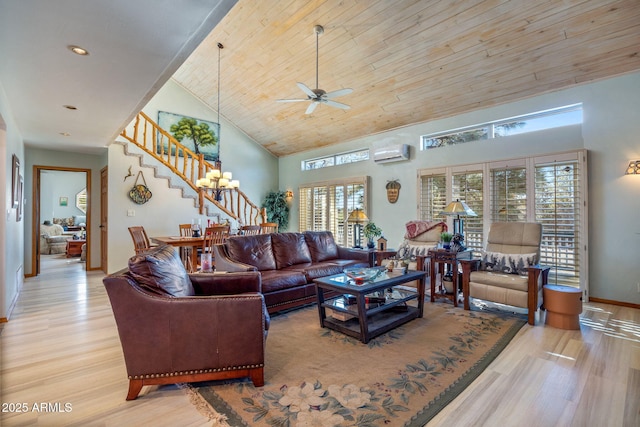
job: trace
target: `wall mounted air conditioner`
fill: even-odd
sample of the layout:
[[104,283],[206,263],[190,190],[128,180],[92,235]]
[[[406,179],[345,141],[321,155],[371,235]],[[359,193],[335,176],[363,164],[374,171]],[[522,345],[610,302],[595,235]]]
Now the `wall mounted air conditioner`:
[[396,145],[391,145],[386,147],[374,149],[373,157],[375,163],[382,163],[395,162],[400,161],[409,160],[409,144],[398,144]]

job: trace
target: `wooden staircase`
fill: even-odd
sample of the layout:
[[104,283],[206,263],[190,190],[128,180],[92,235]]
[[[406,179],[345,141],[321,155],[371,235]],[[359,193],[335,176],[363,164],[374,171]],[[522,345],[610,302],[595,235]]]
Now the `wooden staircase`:
[[170,134],[160,127],[144,113],[140,112],[135,119],[132,136],[128,134],[126,129],[121,133],[122,137],[138,147],[171,170],[175,175],[179,177],[198,194],[200,215],[204,213],[206,204],[210,203],[232,218],[241,222],[246,225],[257,225],[266,221],[266,213],[256,205],[239,189],[231,189],[221,192],[221,201],[215,200],[215,195],[196,186],[196,180],[205,177],[206,172],[215,168],[215,165],[205,160],[203,154],[197,154],[183,145]]

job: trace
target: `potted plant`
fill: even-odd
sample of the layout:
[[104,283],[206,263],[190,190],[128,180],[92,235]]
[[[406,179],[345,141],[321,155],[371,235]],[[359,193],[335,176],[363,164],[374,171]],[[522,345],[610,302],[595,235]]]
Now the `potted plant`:
[[449,249],[450,247],[453,236],[453,234],[448,232],[442,232],[440,236],[444,249]]
[[374,243],[373,239],[382,235],[382,231],[374,222],[370,222],[365,225],[363,229],[363,233],[367,239],[367,247],[371,249],[375,247],[375,243]]
[[262,205],[262,207],[266,209],[267,219],[268,222],[274,222],[279,224],[279,230],[287,229],[289,220],[289,205],[287,201],[286,191],[271,191],[266,195]]

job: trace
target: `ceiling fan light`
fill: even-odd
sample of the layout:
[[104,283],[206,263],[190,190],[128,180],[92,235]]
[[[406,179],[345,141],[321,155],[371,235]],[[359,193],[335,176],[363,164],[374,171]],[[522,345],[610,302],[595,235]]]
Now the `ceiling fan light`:
[[325,90],[319,88],[318,80],[319,46],[319,35],[324,33],[324,28],[320,25],[314,25],[314,32],[316,35],[316,80],[315,89],[312,89],[303,83],[299,82],[297,84],[300,89],[304,92],[308,99],[278,99],[277,102],[288,102],[311,101],[304,114],[310,115],[315,110],[319,102],[327,103],[327,105],[343,109],[349,109],[350,107],[345,104],[337,103],[328,103],[327,99],[349,94],[354,90],[350,89],[342,89],[327,93]]

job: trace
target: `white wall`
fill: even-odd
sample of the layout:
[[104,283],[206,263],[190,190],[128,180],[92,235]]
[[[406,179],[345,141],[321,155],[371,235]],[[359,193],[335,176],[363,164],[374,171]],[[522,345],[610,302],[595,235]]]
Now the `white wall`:
[[[178,234],[178,223],[190,223],[192,219],[200,217],[206,224],[206,216],[199,217],[197,205],[192,200],[181,198],[182,190],[171,188],[168,180],[155,178],[151,168],[143,168],[145,179],[153,194],[151,200],[143,205],[137,205],[130,200],[127,195],[133,183],[133,179],[123,180],[130,165],[135,175],[141,168],[137,158],[125,155],[122,145],[112,143],[109,148],[109,185],[108,272],[114,272],[126,267],[128,259],[133,255],[133,244],[127,228],[136,225],[144,226],[148,236],[169,236]],[[245,134],[221,117],[221,127],[220,158],[223,163],[223,171],[232,171],[234,179],[240,179],[241,188],[255,204],[260,205],[266,193],[278,189],[278,160]],[[210,121],[217,122],[217,113],[188,93],[171,79],[154,97],[142,111],[157,122],[158,110],[189,116]],[[147,164],[155,164],[151,157],[147,156],[143,161]],[[129,210],[135,210],[135,217],[126,216]],[[181,185],[174,176],[172,185]],[[128,150],[137,151],[130,143]]]
[[[43,170],[41,174],[40,223],[46,220],[53,221],[53,218],[69,218],[75,216],[85,216],[86,214],[76,207],[76,195],[86,187],[86,174],[82,172],[72,172],[52,170]],[[68,201],[67,207],[60,204],[60,197],[66,197]]]
[[[630,160],[640,159],[640,72],[602,81],[440,120],[423,123],[350,141],[340,144],[279,158],[280,190],[297,189],[300,184],[337,178],[367,175],[371,176],[369,217],[382,228],[392,247],[401,242],[406,222],[417,217],[417,170],[422,169],[586,148],[590,150],[589,165],[589,204],[590,296],[598,298],[640,304],[638,254],[640,250],[640,223],[637,219],[640,208],[640,176],[623,176],[626,166]],[[421,135],[552,108],[579,102],[583,102],[584,120],[581,135],[575,126],[512,137],[508,139],[476,142],[420,152],[418,148]],[[381,165],[371,161],[310,171],[301,171],[300,162],[305,159],[366,147],[371,148],[404,142],[412,146],[411,161]],[[385,183],[392,179],[399,179],[402,186],[398,202],[390,205],[386,198]],[[290,229],[297,229],[299,212],[295,200],[292,207]]]
[[[107,163],[106,149],[104,155],[93,155],[31,148],[26,146],[25,155],[25,161],[28,172],[25,176],[25,191],[26,203],[23,217],[24,225],[24,249],[25,273],[30,274],[35,271],[31,264],[33,247],[32,242],[32,229],[33,203],[31,199],[33,194],[33,166],[73,168],[91,169],[91,191],[89,195],[91,214],[90,224],[88,224],[88,230],[90,237],[90,256],[86,265],[88,269],[95,269],[100,267],[101,256],[100,249],[100,171]],[[77,212],[75,208],[75,193],[70,191],[68,195],[69,199],[69,205]],[[40,220],[50,219],[43,216]],[[56,210],[61,208],[57,205]]]
[[2,172],[3,185],[0,185],[1,199],[5,201],[3,208],[3,218],[0,222],[0,285],[0,318],[8,318],[10,309],[16,300],[23,279],[19,275],[24,271],[23,258],[24,238],[23,231],[25,214],[19,223],[16,219],[16,210],[12,205],[12,194],[11,190],[12,182],[12,155],[17,155],[21,164],[21,174],[24,176],[24,143],[16,125],[3,87],[0,82],[0,162],[3,166]]

